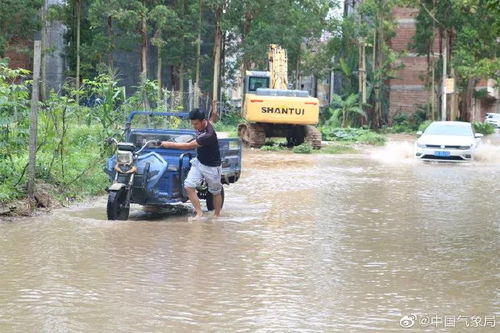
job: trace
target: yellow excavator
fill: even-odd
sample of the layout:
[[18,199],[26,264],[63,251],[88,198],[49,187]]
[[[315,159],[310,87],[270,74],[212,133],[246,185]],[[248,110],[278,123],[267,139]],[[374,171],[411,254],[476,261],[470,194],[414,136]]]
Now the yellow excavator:
[[264,145],[266,137],[286,137],[288,145],[293,146],[308,142],[316,149],[321,149],[321,134],[315,126],[319,120],[319,99],[311,97],[307,91],[288,89],[288,80],[287,55],[286,50],[277,45],[271,44],[268,55],[268,71],[246,71],[244,89],[244,103],[242,109],[242,115],[246,122],[238,125],[238,134],[245,145],[257,148]]

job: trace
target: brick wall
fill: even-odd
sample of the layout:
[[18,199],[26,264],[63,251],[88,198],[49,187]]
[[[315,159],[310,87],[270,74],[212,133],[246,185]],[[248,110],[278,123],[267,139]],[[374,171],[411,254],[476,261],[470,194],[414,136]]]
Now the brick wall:
[[391,79],[389,82],[390,85],[424,85],[426,82],[422,79],[425,79],[425,75],[427,72],[427,61],[426,57],[405,56],[407,57],[399,57],[398,62],[404,66],[397,73],[397,79]]
[[[394,19],[398,24],[395,35],[390,44],[392,49],[401,54],[396,65],[403,67],[396,72],[396,79],[392,79],[388,81],[390,102],[389,107],[389,118],[391,119],[394,114],[402,112],[411,113],[416,111],[418,105],[426,104],[431,101],[430,89],[425,86],[426,82],[422,80],[427,76],[427,56],[417,56],[410,48],[411,42],[416,30],[416,25],[415,18],[418,13],[418,9],[410,8],[395,8],[393,11]],[[439,48],[439,39],[435,44],[436,52]]]
[[6,50],[5,55],[6,58],[9,58],[9,67],[14,69],[18,68],[22,68],[32,70],[32,63],[31,59],[32,47],[32,41],[21,42],[11,43],[10,47]]
[[427,89],[415,87],[410,87],[406,86],[400,87],[396,86],[392,86],[390,92],[390,119],[395,113],[408,112],[414,112],[419,104],[425,104],[430,98],[430,93]]

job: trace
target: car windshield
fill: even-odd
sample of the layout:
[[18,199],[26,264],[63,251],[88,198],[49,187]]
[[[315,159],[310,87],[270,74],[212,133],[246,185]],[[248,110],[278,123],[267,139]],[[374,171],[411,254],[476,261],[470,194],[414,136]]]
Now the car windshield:
[[470,126],[459,125],[443,124],[433,123],[425,130],[424,134],[429,135],[438,135],[459,136],[473,136],[473,132]]
[[487,118],[500,118],[500,114],[489,114],[488,113]]

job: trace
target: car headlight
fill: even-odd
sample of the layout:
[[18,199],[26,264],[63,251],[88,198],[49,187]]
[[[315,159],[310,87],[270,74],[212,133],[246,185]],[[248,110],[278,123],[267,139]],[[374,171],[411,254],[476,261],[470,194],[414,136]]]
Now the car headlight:
[[417,147],[420,148],[426,148],[426,145],[421,143],[418,143],[417,141]]
[[464,146],[459,146],[459,149],[462,150],[467,150],[471,148],[471,145],[466,145]]
[[133,160],[133,156],[131,152],[127,151],[117,151],[117,161],[119,164],[123,164],[128,165],[132,164]]

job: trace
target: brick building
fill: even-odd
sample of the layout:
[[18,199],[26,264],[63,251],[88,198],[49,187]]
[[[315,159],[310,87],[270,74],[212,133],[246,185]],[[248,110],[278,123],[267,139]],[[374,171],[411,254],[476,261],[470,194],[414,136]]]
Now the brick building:
[[[410,44],[416,31],[416,18],[419,9],[411,8],[394,8],[393,13],[394,19],[397,23],[396,34],[390,44],[393,50],[402,55],[398,59],[398,63],[403,68],[397,71],[397,79],[389,80],[390,94],[389,118],[400,112],[414,113],[418,106],[431,103],[433,99],[430,83],[425,81],[430,75],[426,56],[419,56],[411,51]],[[470,121],[482,121],[487,112],[500,112],[499,93],[495,80],[480,80],[475,87],[477,92],[483,91],[474,97],[472,103],[472,109],[463,117]],[[434,41],[433,51],[429,61],[438,61],[441,41],[437,36]],[[437,83],[434,90],[434,102],[435,110],[439,115],[440,105],[440,97],[441,87]],[[448,95],[448,119],[452,108],[457,109],[458,95]],[[436,82],[441,81],[438,77]]]
[[18,41],[11,44],[7,49],[5,53],[5,58],[9,58],[9,68],[21,68],[31,70],[32,68],[32,61],[31,57],[32,49],[32,41],[24,41],[22,42]]
[[[410,44],[415,33],[416,29],[416,17],[418,13],[418,9],[410,8],[395,8],[393,11],[394,19],[397,23],[396,34],[390,43],[391,48],[401,55],[398,59],[398,65],[402,65],[400,70],[397,71],[397,79],[392,79],[388,82],[390,89],[390,104],[389,108],[390,118],[396,113],[405,112],[410,113],[415,111],[419,105],[425,105],[432,102],[432,97],[431,89],[425,79],[428,75],[428,65],[427,57],[418,55],[414,53],[410,50]],[[435,97],[435,105],[439,106],[438,99],[439,101],[439,87],[437,87]],[[439,50],[439,41],[436,37],[434,48],[435,55]]]
[[[42,42],[42,58],[41,71],[42,89],[47,89],[41,93],[43,97],[48,91],[52,90],[60,92],[64,82],[65,61],[64,46],[65,48],[64,34],[67,30],[62,23],[57,21],[46,21],[37,37],[41,38]],[[10,41],[10,45],[5,53],[5,57],[9,59],[9,67],[14,68],[22,68],[32,70],[33,38],[29,38],[25,40],[18,40]],[[50,6],[63,4],[64,0],[44,0],[44,8],[47,12]]]

